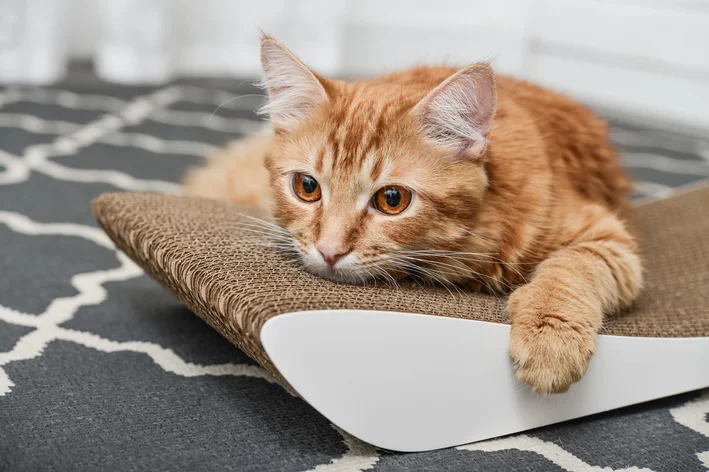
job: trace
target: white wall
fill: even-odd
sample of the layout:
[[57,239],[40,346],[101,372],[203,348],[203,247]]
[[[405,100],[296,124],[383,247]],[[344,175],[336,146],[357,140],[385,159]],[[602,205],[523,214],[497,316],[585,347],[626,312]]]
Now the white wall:
[[385,1],[369,0],[349,1],[344,30],[343,72],[350,74],[383,72],[417,63],[439,63],[464,64],[478,60],[492,60],[495,67],[500,72],[521,75],[525,74],[528,45],[528,20],[532,3],[527,0],[391,0]]
[[654,119],[678,122],[688,127],[709,130],[709,0],[618,0],[612,1],[590,0],[540,0],[534,13],[530,47],[530,66],[526,73],[530,79],[574,95],[585,101],[609,108],[619,108]]
[[[21,54],[8,53],[14,43],[0,38],[0,79],[22,79],[24,66],[28,80],[59,77],[64,50],[77,57],[94,57],[98,73],[116,82],[159,82],[181,74],[252,77],[259,73],[258,46],[260,28],[274,35],[322,73],[350,76],[368,75],[423,62],[462,64],[481,59],[492,60],[497,72],[517,75],[568,93],[597,106],[616,108],[654,120],[670,121],[709,132],[709,0],[257,0],[4,0],[2,5],[26,10],[16,18],[12,31],[26,30]],[[53,27],[35,5],[64,12],[63,23]],[[31,64],[35,57],[44,60],[44,68]],[[2,15],[0,11],[0,27],[7,32]],[[62,30],[68,33],[62,42],[58,35]]]

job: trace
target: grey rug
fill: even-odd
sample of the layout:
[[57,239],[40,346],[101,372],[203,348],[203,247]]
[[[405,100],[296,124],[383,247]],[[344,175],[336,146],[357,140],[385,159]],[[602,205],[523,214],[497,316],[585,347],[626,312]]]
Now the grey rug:
[[[157,88],[116,86],[99,82],[89,75],[78,73],[50,88],[0,88],[0,471],[97,470],[375,471],[560,471],[699,471],[709,469],[709,392],[692,393],[487,442],[427,453],[401,454],[378,450],[337,430],[307,404],[264,379],[261,368],[175,301],[116,250],[94,223],[88,202],[99,193],[113,191],[175,191],[180,175],[216,147],[262,125],[251,111],[261,100],[253,86],[232,81],[183,81]],[[612,121],[612,138],[623,152],[624,163],[638,183],[634,198],[663,197],[680,187],[709,177],[709,141],[645,128],[642,124]]]

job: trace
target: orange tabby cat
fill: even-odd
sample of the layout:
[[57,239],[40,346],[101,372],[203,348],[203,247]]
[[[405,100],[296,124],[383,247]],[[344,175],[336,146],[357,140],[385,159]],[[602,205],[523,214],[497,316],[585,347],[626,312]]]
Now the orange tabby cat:
[[276,221],[288,231],[306,269],[336,281],[355,282],[371,276],[397,278],[404,274],[454,284],[470,285],[497,292],[513,291],[508,302],[511,325],[510,353],[519,378],[540,393],[564,392],[586,373],[604,315],[628,306],[641,290],[642,272],[637,245],[619,214],[626,210],[629,181],[619,167],[616,153],[608,143],[605,124],[582,106],[562,96],[513,78],[495,76],[488,65],[478,63],[459,69],[448,67],[418,67],[374,79],[349,82],[327,79],[311,71],[275,39],[262,38],[262,61],[269,101],[266,106],[274,131],[242,140],[223,151],[204,168],[190,172],[185,181],[186,194],[268,205]]

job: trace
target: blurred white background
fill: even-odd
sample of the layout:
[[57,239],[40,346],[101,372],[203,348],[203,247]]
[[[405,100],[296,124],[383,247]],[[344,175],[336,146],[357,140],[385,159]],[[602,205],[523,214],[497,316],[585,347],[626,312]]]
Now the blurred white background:
[[516,75],[568,93],[592,105],[658,122],[709,133],[709,0],[258,0],[0,0],[0,83],[49,83],[61,79],[70,59],[93,59],[96,73],[104,80],[121,83],[159,83],[178,76],[222,76],[251,79],[259,74],[258,41],[262,29],[286,44],[312,67],[325,74],[349,77],[374,74],[417,63],[440,63],[463,64],[478,60],[492,60],[497,72]]

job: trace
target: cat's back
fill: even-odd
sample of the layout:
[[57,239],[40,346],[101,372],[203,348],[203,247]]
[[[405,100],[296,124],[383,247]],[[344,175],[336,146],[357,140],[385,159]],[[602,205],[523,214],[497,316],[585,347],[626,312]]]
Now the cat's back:
[[609,141],[607,123],[585,106],[566,96],[525,81],[510,77],[498,76],[496,80],[498,93],[498,111],[496,118],[503,127],[506,120],[517,120],[519,115],[512,110],[521,108],[533,123],[545,146],[545,154],[556,177],[564,176],[574,190],[585,198],[606,204],[610,208],[616,209],[625,207],[627,203],[627,194],[630,187],[630,182],[620,165],[617,153]]

